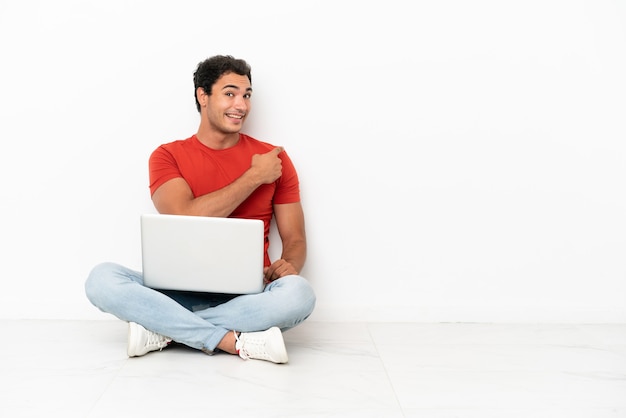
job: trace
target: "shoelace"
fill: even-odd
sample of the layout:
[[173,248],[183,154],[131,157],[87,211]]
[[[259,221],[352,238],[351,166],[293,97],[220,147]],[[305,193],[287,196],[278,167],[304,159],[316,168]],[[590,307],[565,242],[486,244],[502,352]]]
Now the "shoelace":
[[154,348],[159,348],[160,352],[170,341],[169,339],[161,335],[148,330],[148,337],[146,342],[146,346],[149,348],[156,347]]
[[246,350],[245,350],[237,332],[233,330],[233,334],[234,334],[236,340],[236,344],[235,346],[237,353],[240,357],[244,359],[248,359],[250,357],[249,356]]
[[237,342],[239,356],[244,359],[248,359],[252,357],[259,359],[269,359],[269,355],[266,351],[265,346],[265,339],[261,338],[251,338],[250,334],[246,335],[242,341],[239,337],[235,331],[233,331]]

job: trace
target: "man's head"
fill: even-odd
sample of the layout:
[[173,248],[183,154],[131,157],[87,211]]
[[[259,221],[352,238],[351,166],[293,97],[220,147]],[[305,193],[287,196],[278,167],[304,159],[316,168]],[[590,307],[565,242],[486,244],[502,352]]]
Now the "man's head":
[[198,112],[200,112],[201,108],[197,95],[198,88],[202,88],[207,95],[211,95],[213,85],[223,75],[229,73],[234,73],[248,78],[251,84],[251,67],[247,62],[241,59],[237,59],[229,55],[216,55],[199,63],[194,74],[194,95]]

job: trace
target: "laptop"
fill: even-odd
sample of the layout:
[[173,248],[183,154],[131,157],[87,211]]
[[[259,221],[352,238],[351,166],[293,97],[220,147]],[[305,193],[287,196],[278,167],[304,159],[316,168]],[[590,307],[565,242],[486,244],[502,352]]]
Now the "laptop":
[[264,256],[264,221],[247,219],[155,214],[142,214],[141,218],[141,232],[142,264],[144,283],[148,288],[232,294],[249,294],[262,292],[264,287],[263,278]]

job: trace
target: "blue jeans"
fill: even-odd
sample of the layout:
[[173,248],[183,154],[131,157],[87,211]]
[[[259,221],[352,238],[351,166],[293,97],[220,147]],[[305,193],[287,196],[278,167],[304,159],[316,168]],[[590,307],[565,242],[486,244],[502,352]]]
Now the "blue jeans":
[[307,280],[297,275],[285,276],[267,285],[262,293],[249,295],[233,295],[157,290],[152,289],[143,285],[142,273],[114,263],[102,263],[93,268],[86,281],[85,286],[86,295],[91,302],[102,311],[112,314],[122,320],[137,323],[152,331],[194,348],[212,352],[229,330],[245,332],[262,331],[274,326],[280,327],[283,331],[293,327],[305,320],[313,311],[316,299],[314,292]]

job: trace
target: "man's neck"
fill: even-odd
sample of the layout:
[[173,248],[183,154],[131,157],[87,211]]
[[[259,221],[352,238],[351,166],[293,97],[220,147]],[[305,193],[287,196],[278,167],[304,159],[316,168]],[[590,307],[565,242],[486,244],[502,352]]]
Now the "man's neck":
[[232,147],[238,143],[239,139],[239,133],[227,133],[212,131],[201,127],[196,134],[197,139],[204,145],[212,149],[218,150],[225,149]]

